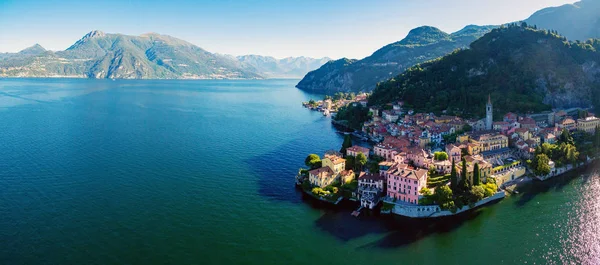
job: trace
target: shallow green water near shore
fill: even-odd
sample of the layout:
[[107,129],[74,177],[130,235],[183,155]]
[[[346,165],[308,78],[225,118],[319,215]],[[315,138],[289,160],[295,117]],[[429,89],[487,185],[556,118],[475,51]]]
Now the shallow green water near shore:
[[521,193],[473,213],[437,222],[418,222],[366,215],[356,218],[350,216],[351,209],[331,209],[305,199],[293,186],[293,178],[307,153],[322,153],[341,144],[343,138],[335,132],[327,118],[302,108],[300,102],[317,97],[294,89],[295,80],[241,81],[133,81],[42,79],[0,80],[0,264],[396,264],[600,264],[600,176],[588,174],[584,177],[572,174],[542,183],[530,183],[520,188]]

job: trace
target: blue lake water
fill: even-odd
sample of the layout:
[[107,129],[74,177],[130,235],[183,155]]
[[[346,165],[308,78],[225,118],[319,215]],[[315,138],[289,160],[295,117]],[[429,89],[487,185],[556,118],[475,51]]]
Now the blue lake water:
[[600,264],[600,180],[596,174],[574,174],[544,183],[533,183],[522,187],[522,193],[474,213],[441,222],[417,222],[396,218],[371,216],[351,217],[349,209],[331,209],[303,198],[293,185],[293,178],[307,154],[340,148],[342,137],[332,128],[329,118],[302,108],[300,102],[322,96],[307,94],[294,88],[298,80],[223,81],[89,80],[81,79],[0,79],[0,264],[385,264]]

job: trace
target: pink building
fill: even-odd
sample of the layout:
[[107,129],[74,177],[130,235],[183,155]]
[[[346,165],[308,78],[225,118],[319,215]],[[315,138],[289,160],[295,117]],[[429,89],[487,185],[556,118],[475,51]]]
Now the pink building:
[[353,146],[351,147],[346,149],[346,155],[348,156],[352,156],[356,157],[359,153],[363,153],[368,159],[369,157],[369,155],[370,149],[364,147],[358,146]]
[[407,203],[418,204],[419,196],[419,191],[426,186],[428,170],[422,169],[414,169],[405,164],[395,164],[383,173],[387,182],[387,196]]
[[394,160],[394,156],[398,153],[396,149],[392,146],[388,144],[379,144],[374,147],[374,151],[375,155],[376,155],[383,158],[387,161],[392,161]]

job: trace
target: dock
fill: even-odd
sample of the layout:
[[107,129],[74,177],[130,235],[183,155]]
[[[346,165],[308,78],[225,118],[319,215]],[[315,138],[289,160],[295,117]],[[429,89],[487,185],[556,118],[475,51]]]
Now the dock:
[[352,216],[357,217],[359,216],[361,211],[363,208],[363,206],[360,206],[359,208],[351,213]]

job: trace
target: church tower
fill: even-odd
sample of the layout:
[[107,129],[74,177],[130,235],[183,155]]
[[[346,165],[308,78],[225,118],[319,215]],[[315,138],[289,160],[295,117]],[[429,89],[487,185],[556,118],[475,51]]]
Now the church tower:
[[492,130],[493,128],[493,108],[490,95],[488,95],[488,101],[486,105],[486,130]]

